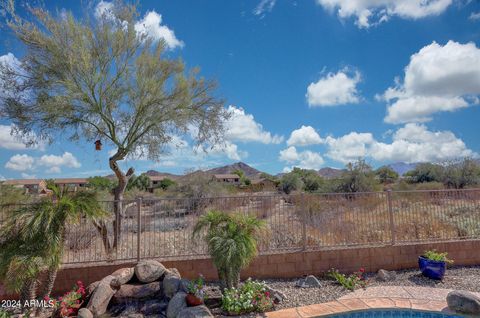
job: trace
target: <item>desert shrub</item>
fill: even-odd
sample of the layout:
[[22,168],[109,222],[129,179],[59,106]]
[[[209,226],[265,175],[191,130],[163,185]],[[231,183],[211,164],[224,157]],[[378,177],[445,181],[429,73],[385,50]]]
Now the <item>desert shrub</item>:
[[432,182],[426,182],[417,184],[415,188],[417,189],[415,190],[441,190],[445,188],[443,184],[444,183],[434,181]]
[[359,271],[349,275],[346,275],[338,272],[338,270],[332,269],[329,271],[327,275],[345,288],[349,290],[353,290],[360,287],[362,288],[366,287],[366,282],[364,276],[365,269],[361,268],[360,267]]
[[99,176],[95,176],[87,179],[87,187],[91,188],[98,191],[105,191],[110,192],[115,188],[116,184],[116,182],[108,178]]
[[367,192],[374,191],[379,189],[379,185],[374,173],[369,165],[362,159],[360,159],[354,163],[350,163],[346,165],[346,170],[338,180],[339,184],[338,185],[337,192],[351,193],[360,192]]
[[422,163],[417,165],[414,169],[405,173],[405,176],[409,178],[412,182],[416,183],[433,182],[442,182],[442,177],[443,169],[441,165],[429,163]]
[[282,191],[287,194],[290,194],[292,191],[301,190],[303,186],[303,183],[299,175],[294,173],[286,173],[282,178],[280,182],[279,186]]
[[0,183],[0,205],[5,205],[14,204],[25,203],[30,199],[28,195],[25,194],[25,190],[8,185],[4,185]]
[[222,309],[229,314],[239,315],[254,312],[265,312],[271,310],[274,305],[273,299],[265,283],[255,281],[248,279],[238,288],[229,288],[224,290],[222,301]]
[[151,182],[149,176],[145,174],[142,174],[138,176],[134,175],[129,178],[128,181],[126,189],[128,191],[135,189],[146,192],[150,188]]
[[466,158],[459,161],[452,161],[443,166],[443,172],[442,181],[446,187],[451,188],[460,189],[471,186],[475,186],[480,184],[480,165],[472,159]]
[[383,184],[387,184],[394,183],[399,177],[398,173],[389,167],[388,166],[384,166],[379,168],[375,171],[375,174],[380,182]]

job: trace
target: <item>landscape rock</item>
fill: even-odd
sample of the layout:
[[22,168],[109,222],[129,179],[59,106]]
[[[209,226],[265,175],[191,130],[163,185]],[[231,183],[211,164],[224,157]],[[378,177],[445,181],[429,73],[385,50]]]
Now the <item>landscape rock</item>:
[[112,287],[117,288],[124,284],[125,284],[130,281],[133,277],[134,273],[134,268],[121,268],[112,273],[111,275],[115,277],[112,279],[111,284]]
[[[270,295],[276,305],[282,302],[287,298],[285,294],[282,292],[271,287],[267,285],[266,287],[268,292],[270,293]],[[220,300],[221,302],[221,299]]]
[[221,306],[222,297],[222,293],[220,287],[216,286],[206,286],[205,289],[206,294],[206,298],[204,301],[206,306],[210,308],[217,308]]
[[128,302],[134,300],[150,298],[157,297],[162,297],[162,282],[151,282],[153,283],[134,285],[130,284],[126,284],[122,285],[118,291],[117,291],[113,297],[113,301],[116,303]]
[[78,312],[77,317],[80,318],[93,318],[93,314],[92,313],[89,309],[85,308],[81,308]]
[[139,281],[145,283],[149,283],[155,281],[161,277],[165,273],[166,269],[162,264],[157,261],[153,260],[147,260],[139,262],[135,267],[134,270],[136,276]]
[[172,298],[169,302],[167,307],[166,316],[168,318],[176,318],[179,313],[183,309],[187,307],[187,304],[185,299],[186,295],[186,293],[182,292],[177,292]]
[[181,278],[178,272],[167,270],[163,280],[163,285],[164,293],[166,297],[171,298],[176,294],[179,289],[181,281]]
[[475,316],[480,315],[480,298],[469,292],[465,291],[451,291],[447,296],[447,303],[449,308],[454,311],[473,315]]
[[85,301],[87,304],[89,300],[92,295],[97,287],[100,283],[100,281],[96,281],[88,285],[85,290]]
[[190,285],[190,280],[186,279],[181,279],[180,285],[179,287],[179,291],[181,291],[187,293],[188,293],[188,289]]
[[101,280],[97,287],[95,289],[86,307],[95,317],[101,315],[105,313],[110,301],[114,295],[116,291],[110,284],[114,276],[109,275]]
[[298,280],[296,284],[297,287],[305,288],[320,287],[321,285],[319,281],[315,276],[311,275],[310,275],[306,277]]
[[168,301],[158,300],[149,300],[151,301],[146,301],[141,308],[140,311],[143,314],[149,316],[163,313],[166,309],[168,305]]
[[166,270],[165,275],[168,273],[173,276],[175,276],[179,278],[181,278],[181,275],[177,268],[170,268]]
[[206,306],[202,305],[201,306],[189,307],[184,308],[180,311],[176,317],[177,318],[205,318],[214,317],[210,311]]
[[380,269],[377,273],[376,279],[380,281],[386,282],[390,281],[394,281],[396,278],[396,273],[392,271],[388,271],[383,269]]

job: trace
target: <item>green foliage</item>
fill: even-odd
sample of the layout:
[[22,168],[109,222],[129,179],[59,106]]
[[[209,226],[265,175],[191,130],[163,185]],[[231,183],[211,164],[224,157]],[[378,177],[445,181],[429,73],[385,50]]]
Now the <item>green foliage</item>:
[[380,183],[385,184],[389,184],[393,183],[397,181],[399,177],[398,173],[389,167],[388,166],[384,166],[379,168],[375,171],[375,174],[380,182]]
[[168,190],[170,188],[175,186],[176,184],[176,182],[168,178],[164,178],[166,179],[162,179],[159,183],[159,187],[164,190]]
[[366,286],[366,282],[363,276],[364,274],[364,270],[362,267],[359,271],[349,275],[348,276],[344,274],[338,272],[338,270],[332,269],[327,273],[327,275],[345,288],[349,290],[353,290],[359,287],[363,288]]
[[8,312],[6,310],[0,309],[0,318],[10,318],[12,315]]
[[464,158],[463,160],[450,162],[443,167],[443,172],[442,181],[446,187],[450,188],[461,189],[470,186],[475,186],[480,184],[480,165],[473,160],[468,158]]
[[292,191],[301,190],[303,186],[303,183],[299,175],[294,173],[288,173],[284,175],[283,175],[280,182],[279,186],[281,190],[287,194],[290,194]]
[[142,174],[139,176],[132,175],[128,181],[127,186],[127,191],[134,189],[136,189],[142,191],[147,191],[149,188],[151,184],[150,178],[146,174]]
[[205,240],[208,246],[208,250],[217,269],[219,277],[226,287],[236,287],[239,282],[241,269],[245,268],[257,256],[257,243],[261,231],[265,229],[266,223],[253,216],[237,213],[229,214],[217,211],[210,211],[200,217],[194,228],[193,234],[195,238],[201,234],[206,230]]
[[91,188],[98,191],[111,191],[115,188],[116,184],[115,182],[108,178],[99,176],[95,176],[87,179],[87,187]]
[[406,173],[405,176],[409,177],[411,181],[415,183],[432,182],[442,182],[442,166],[437,164],[427,163],[422,163],[417,165],[414,169]]
[[192,294],[201,299],[205,301],[207,298],[204,279],[201,275],[198,278],[191,281],[188,286],[188,293]]
[[26,203],[29,199],[28,195],[25,194],[25,190],[22,188],[17,188],[13,186],[8,185],[4,185],[0,183],[0,205],[15,204],[22,203]]
[[441,190],[445,188],[442,182],[424,182],[422,183],[415,184],[415,190],[427,190],[425,191],[434,190]]
[[452,264],[454,261],[448,258],[448,253],[446,252],[440,253],[442,252],[438,252],[435,250],[428,250],[424,252],[423,256],[428,259],[433,261],[444,262],[449,263],[447,264]]
[[265,284],[265,283],[255,281],[248,279],[238,288],[229,288],[224,290],[222,300],[222,309],[226,312],[230,314],[240,315],[252,312],[265,312],[270,310],[273,308],[274,304],[273,300]]
[[338,180],[338,186],[337,191],[340,192],[350,193],[359,192],[366,192],[378,190],[377,189],[379,185],[374,173],[369,165],[362,159],[360,159],[354,163],[349,163],[346,167],[347,169]]
[[45,197],[31,205],[18,209],[7,215],[6,221],[0,229],[0,280],[3,280],[7,288],[12,291],[19,292],[26,282],[36,279],[41,272],[47,269],[58,269],[62,258],[66,237],[66,225],[71,224],[78,224],[83,217],[96,222],[106,216],[106,212],[101,207],[96,198],[95,193],[86,191],[71,193],[62,190],[54,184],[49,183],[49,189],[53,191],[53,197]]

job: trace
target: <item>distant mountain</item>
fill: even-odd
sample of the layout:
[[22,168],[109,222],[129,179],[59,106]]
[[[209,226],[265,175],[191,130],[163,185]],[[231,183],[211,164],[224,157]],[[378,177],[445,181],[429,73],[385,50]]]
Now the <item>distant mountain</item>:
[[415,167],[419,164],[417,163],[409,163],[401,162],[397,162],[395,163],[394,163],[387,165],[389,167],[400,175],[400,176],[411,170],[415,169]]
[[206,173],[211,174],[227,174],[232,173],[236,170],[240,170],[243,171],[248,178],[252,178],[259,177],[259,176],[262,172],[242,162],[238,162],[233,164],[215,168],[205,171]]
[[172,173],[159,172],[155,170],[148,170],[145,174],[150,177],[154,176],[158,176],[165,177],[171,179],[175,179],[180,177],[179,175],[171,174]]
[[339,169],[327,167],[323,168],[322,168],[317,171],[318,175],[322,177],[327,179],[340,177],[341,175],[345,170],[343,169]]

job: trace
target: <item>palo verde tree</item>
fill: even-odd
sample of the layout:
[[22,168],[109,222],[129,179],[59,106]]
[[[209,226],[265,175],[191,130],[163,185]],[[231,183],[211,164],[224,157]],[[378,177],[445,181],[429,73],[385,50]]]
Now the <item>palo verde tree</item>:
[[[108,12],[99,17],[92,14],[78,18],[70,12],[54,14],[40,7],[28,7],[28,18],[17,14],[13,0],[4,0],[3,9],[8,27],[25,47],[25,54],[16,65],[1,64],[0,75],[0,86],[6,92],[0,96],[1,114],[14,123],[17,134],[30,137],[34,131],[37,137],[51,142],[57,135],[68,136],[71,140],[92,142],[99,140],[117,149],[109,159],[109,166],[119,181],[114,190],[115,212],[113,243],[107,240],[107,251],[114,251],[120,239],[121,229],[121,216],[124,211],[122,201],[129,179],[134,173],[133,167],[124,172],[118,164],[122,160],[139,156],[158,161],[173,136],[190,133],[197,143],[202,143],[212,146],[222,141],[225,120],[229,117],[221,101],[214,94],[216,83],[199,77],[197,68],[188,72],[181,59],[173,59],[166,56],[164,41],[155,41],[145,33],[139,34],[134,26],[139,16],[136,6],[117,0]],[[107,228],[104,224],[99,230],[105,238]]]

